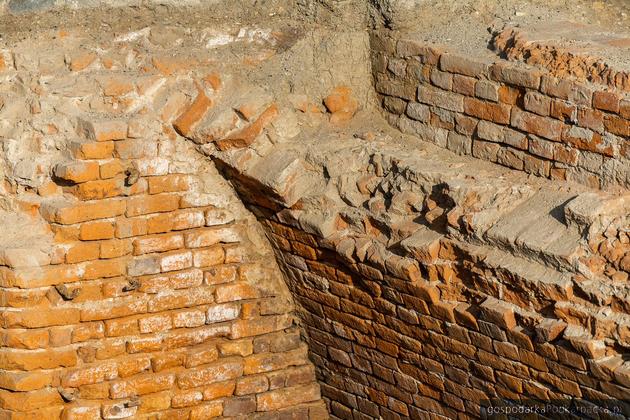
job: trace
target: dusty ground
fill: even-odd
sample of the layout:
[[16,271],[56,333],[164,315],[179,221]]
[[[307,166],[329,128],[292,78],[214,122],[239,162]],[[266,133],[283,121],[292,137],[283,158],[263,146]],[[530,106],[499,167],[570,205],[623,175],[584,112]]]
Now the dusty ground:
[[[187,6],[155,5],[111,9],[104,6],[90,9],[68,10],[60,9],[35,14],[14,16],[10,15],[0,16],[0,40],[7,42],[30,37],[38,32],[58,28],[84,29],[87,34],[97,39],[103,34],[118,34],[155,25],[180,26],[193,30],[228,24],[243,25],[254,22],[261,26],[303,28],[309,24],[332,26],[339,30],[366,28],[368,8],[372,16],[372,23],[378,27],[382,24],[416,34],[421,39],[481,53],[487,52],[491,28],[499,29],[506,26],[519,26],[530,27],[544,22],[569,21],[599,26],[612,34],[625,34],[630,27],[630,0],[532,0],[524,1],[502,0],[469,0],[457,1],[443,0],[415,1],[411,9],[405,9],[404,2],[393,0],[376,0],[368,3],[378,5],[370,8],[365,0],[349,0],[342,2],[330,0],[302,0],[295,3],[284,0],[235,0],[226,7],[211,1],[200,7]],[[607,58],[614,64],[629,66],[630,49],[606,51]],[[572,41],[569,35],[564,40]]]
[[[447,44],[456,49],[492,54],[487,50],[490,39],[490,28],[500,29],[506,26],[515,26],[530,27],[545,22],[556,22],[569,21],[601,27],[601,31],[613,34],[627,34],[630,28],[630,1],[624,0],[593,1],[587,0],[551,0],[547,1],[535,0],[526,1],[496,0],[449,2],[434,0],[423,4],[414,14],[414,20],[423,24],[411,22],[406,24],[405,30],[417,34],[418,38],[440,44]],[[607,61],[627,66],[630,49],[626,48],[619,51],[611,51],[606,54]],[[566,34],[565,39],[571,41],[571,35]],[[575,36],[580,35],[577,30]]]

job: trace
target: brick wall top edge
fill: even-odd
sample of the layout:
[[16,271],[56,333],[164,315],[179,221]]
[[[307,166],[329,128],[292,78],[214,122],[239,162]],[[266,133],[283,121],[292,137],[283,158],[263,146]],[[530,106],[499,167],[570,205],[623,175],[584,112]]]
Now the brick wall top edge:
[[[402,38],[397,41],[396,56],[401,58],[410,57],[419,57],[420,61],[426,64],[436,64],[444,54],[446,65],[446,71],[482,78],[488,78],[487,72],[482,70],[484,66],[496,65],[505,68],[525,71],[533,74],[537,73],[560,80],[569,80],[584,84],[596,90],[604,92],[612,91],[622,99],[630,100],[630,92],[624,89],[570,75],[564,76],[557,76],[551,71],[543,67],[516,60],[507,60],[497,57],[493,58],[487,55],[493,53],[488,51],[482,59],[479,54],[472,54],[454,50],[447,45],[430,42],[419,41],[412,38]],[[459,57],[460,64],[450,64]],[[467,61],[469,69],[463,67]],[[441,70],[445,70],[443,63]],[[527,85],[526,87],[538,88]],[[471,67],[479,67],[474,69]]]

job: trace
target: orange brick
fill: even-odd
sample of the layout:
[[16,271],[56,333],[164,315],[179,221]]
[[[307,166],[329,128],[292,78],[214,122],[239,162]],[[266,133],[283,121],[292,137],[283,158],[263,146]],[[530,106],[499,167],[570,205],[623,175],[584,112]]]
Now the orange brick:
[[76,281],[81,275],[83,271],[81,265],[57,265],[23,269],[17,269],[11,273],[14,275],[10,278],[10,282],[3,286],[10,287],[15,286],[25,288],[25,287],[32,288],[48,286]]
[[227,245],[224,247],[225,253],[225,263],[227,264],[240,263],[244,261],[244,257],[246,252],[244,248],[240,246],[232,245]]
[[0,369],[0,388],[7,389],[13,391],[30,391],[40,389],[50,385],[52,382],[52,373],[50,372],[37,371],[33,372],[27,372],[9,371]]
[[207,364],[214,361],[218,359],[219,355],[217,350],[215,346],[208,347],[203,347],[199,348],[191,349],[186,356],[185,363],[185,367],[189,368]]
[[127,123],[123,121],[112,120],[100,121],[93,121],[79,120],[78,126],[77,128],[80,135],[89,140],[94,140],[98,142],[114,140],[121,140],[127,138],[127,129],[128,131]]
[[143,396],[140,399],[140,405],[137,413],[148,413],[165,410],[170,407],[171,400],[171,396],[170,392],[165,391],[165,392],[156,393]]
[[79,387],[80,393],[81,398],[88,399],[104,399],[108,398],[109,390],[109,383],[105,382],[100,383],[87,385],[83,385]]
[[514,312],[511,306],[504,302],[489,297],[478,307],[486,320],[508,330],[513,329],[516,325],[516,321]]
[[116,362],[118,367],[118,376],[122,378],[126,378],[151,369],[151,360],[149,356],[141,356],[137,357],[130,357],[122,360],[118,359]]
[[146,293],[157,293],[164,290],[171,289],[181,289],[199,286],[203,283],[203,272],[198,269],[191,269],[173,273],[169,273],[145,277],[140,279],[140,286],[139,291]]
[[136,197],[132,198],[128,201],[126,215],[130,217],[146,214],[172,211],[178,209],[180,196],[172,195],[156,195],[145,197]]
[[113,222],[107,221],[97,221],[81,224],[79,238],[85,241],[107,239],[112,239],[115,235],[115,228]]
[[237,320],[232,324],[232,330],[230,336],[233,339],[248,337],[266,334],[272,332],[281,330],[290,327],[293,321],[289,316],[266,316],[255,319]]
[[227,381],[223,382],[220,382],[208,385],[203,389],[204,400],[213,400],[226,397],[233,395],[236,385],[235,381]]
[[239,356],[244,357],[253,354],[253,343],[252,339],[246,338],[248,339],[232,340],[222,342],[218,344],[218,348],[221,356],[223,357],[228,356]]
[[620,98],[615,92],[607,91],[598,91],[593,93],[593,106],[594,108],[612,112],[613,113],[619,113]]
[[280,353],[259,353],[249,356],[244,359],[244,375],[250,375],[284,369],[291,366],[305,365],[308,361],[307,354],[307,348],[305,344],[293,350],[287,351]]
[[37,189],[37,192],[40,196],[45,197],[62,193],[62,188],[58,185],[55,183],[51,181],[52,182],[46,182]]
[[189,175],[174,174],[170,174],[172,175],[156,176],[148,178],[149,193],[153,194],[169,192],[174,192],[185,191],[189,188],[191,183]]
[[200,229],[186,234],[185,239],[185,243],[187,247],[192,248],[210,247],[211,246],[220,243],[233,243],[241,241],[238,229],[231,227],[215,228]]
[[330,95],[329,95],[324,99],[324,103],[329,112],[333,113],[342,112],[348,112],[355,113],[358,105],[355,99],[351,95],[351,89],[345,86],[339,86],[334,88]]
[[211,306],[207,309],[206,318],[206,323],[209,324],[221,322],[230,321],[235,319],[239,317],[241,308],[238,304],[230,303],[223,304],[215,304]]
[[173,314],[173,324],[175,328],[189,328],[198,327],[204,325],[206,320],[206,316],[204,310],[193,309],[189,310],[178,311]]
[[127,343],[127,352],[131,354],[141,352],[152,352],[160,350],[163,348],[163,341],[162,337],[158,336],[152,336],[154,337],[138,338],[134,338],[130,339]]
[[125,169],[121,161],[117,159],[115,159],[101,164],[99,170],[101,179],[107,179],[112,178],[123,173],[124,173]]
[[185,354],[174,352],[165,353],[153,356],[151,360],[152,366],[154,371],[157,372],[174,367],[183,366],[185,358]]
[[67,405],[64,409],[62,418],[65,420],[89,420],[101,417],[101,408],[100,404],[96,403],[75,403],[77,404]]
[[248,376],[238,379],[235,392],[236,395],[242,395],[255,394],[267,391],[269,387],[269,382],[266,376],[262,375],[258,375],[254,376]]
[[57,178],[74,183],[81,183],[99,179],[99,166],[98,162],[92,161],[79,161],[77,162],[70,162],[56,165],[54,169],[54,174]]
[[95,260],[99,258],[100,248],[98,243],[76,243],[71,246],[66,252],[65,259],[66,263],[72,264],[91,260]]
[[202,392],[198,391],[187,391],[185,392],[179,392],[174,394],[172,398],[172,407],[175,408],[187,407],[192,406],[197,404],[203,400],[203,396]]
[[242,282],[217,286],[215,293],[217,303],[221,303],[249,299],[255,299],[260,297],[260,291],[249,283]]
[[146,374],[139,377],[125,381],[115,382],[111,384],[110,393],[110,397],[116,399],[133,397],[139,395],[143,395],[171,389],[173,387],[175,380],[175,376],[172,374]]
[[13,411],[31,411],[45,407],[59,404],[63,402],[58,391],[53,389],[43,389],[41,390],[26,392],[13,392],[4,390],[0,390],[0,408]]
[[221,382],[234,379],[243,375],[243,366],[241,361],[237,359],[224,359],[201,368],[196,368],[190,369],[179,374],[177,378],[177,383],[180,389],[186,389],[199,387],[217,382]]
[[149,302],[149,312],[159,312],[173,309],[177,309],[208,304],[213,302],[213,294],[211,289],[207,288],[189,289],[174,291],[153,297]]
[[135,218],[131,219],[118,219],[116,223],[116,229],[115,236],[118,238],[128,238],[134,236],[141,236],[147,234],[147,220],[143,218]]
[[93,322],[89,323],[82,323],[75,327],[72,332],[71,341],[73,343],[81,342],[93,339],[103,338],[105,335],[104,323],[100,322]]
[[147,300],[134,296],[130,296],[127,298],[121,298],[111,301],[84,307],[81,310],[81,321],[113,320],[115,318],[119,318],[147,312]]
[[524,131],[530,133],[555,141],[560,141],[560,140],[564,125],[561,121],[546,117],[526,112],[519,111],[515,109],[512,113],[511,122],[512,126]]
[[130,159],[153,158],[157,157],[158,151],[158,145],[156,141],[149,141],[145,139],[128,139],[130,140],[117,141],[115,145],[115,150],[114,154],[117,158],[126,159]]
[[44,204],[41,210],[44,217],[49,221],[62,224],[71,224],[117,216],[125,212],[125,202],[121,200],[104,200],[99,202],[89,203],[68,203],[60,206],[53,204],[52,205]]
[[147,233],[151,234],[168,232],[172,230],[174,213],[163,213],[149,216],[147,220]]
[[106,320],[104,322],[104,332],[107,337],[114,337],[130,335],[135,335],[139,333],[138,319],[135,317],[131,317],[127,318],[122,318]]
[[195,249],[193,252],[193,266],[203,268],[211,266],[218,265],[223,263],[225,258],[225,254],[223,248],[219,246],[209,248],[205,249]]
[[173,328],[172,321],[172,317],[168,314],[157,314],[159,315],[154,315],[140,318],[138,321],[141,334],[142,333],[149,333],[160,332],[169,330]]
[[3,328],[37,328],[58,325],[65,325],[74,324],[79,322],[79,310],[75,308],[53,308],[49,309],[21,309],[18,311],[12,311],[4,310],[0,316]]
[[194,329],[172,331],[164,340],[164,348],[168,350],[181,349],[206,342],[213,338],[221,336],[225,336],[229,334],[229,325],[222,324],[224,325],[218,325],[206,326]]
[[191,57],[171,56],[157,56],[152,58],[152,63],[159,72],[165,76],[169,76],[183,71],[190,68],[191,66],[196,64],[196,60],[189,58]]
[[321,396],[320,395],[319,384],[308,384],[310,385],[305,385],[288,388],[284,388],[260,394],[257,397],[257,411],[271,411],[304,403],[319,400]]
[[[131,253],[133,248],[131,240],[125,240],[111,239],[113,240],[104,241],[100,243],[100,258],[106,259],[115,258],[127,255]],[[118,231],[118,226],[116,230]]]
[[[240,148],[249,146],[263,131],[265,127],[273,121],[278,116],[278,109],[276,104],[272,104],[251,124],[235,133],[231,134],[227,137],[216,141],[215,143],[220,150],[228,150],[234,148]],[[338,113],[342,115],[346,113],[340,112]]]
[[209,285],[227,283],[236,280],[236,270],[234,267],[226,266],[221,266],[217,267],[213,267],[208,270],[204,272],[204,279],[205,283]]
[[462,75],[457,74],[453,76],[453,84],[452,91],[468,96],[474,96],[475,92],[476,83],[476,79],[472,77],[469,77]]
[[114,149],[114,142],[105,142],[93,143],[94,142],[83,143],[75,142],[71,144],[70,148],[75,158],[80,159],[104,159],[109,158],[112,156]]
[[[70,242],[79,240],[78,236],[79,232],[79,226],[66,226],[54,224],[50,226],[51,230],[53,233],[55,242]],[[50,215],[46,215],[43,217],[48,218]]]
[[108,363],[100,363],[90,367],[83,367],[69,371],[61,378],[61,383],[63,387],[78,387],[82,385],[87,385],[94,384],[117,378],[117,367],[115,363],[110,362]]
[[122,195],[124,182],[122,178],[116,178],[118,179],[113,179],[90,181],[77,185],[74,190],[78,198],[82,200],[98,200],[106,198],[110,198]]
[[167,234],[163,235],[158,235],[140,238],[133,241],[134,255],[138,255],[150,253],[170,251],[183,248],[184,244],[183,236],[179,234]]
[[215,401],[208,403],[192,408],[190,411],[190,420],[206,420],[211,418],[220,417],[223,413],[223,401]]
[[5,330],[0,335],[0,339],[3,345],[10,348],[32,349],[45,348],[49,346],[49,332],[46,330],[22,330],[17,329],[13,330]]
[[29,290],[15,289],[4,289],[0,288],[0,306],[7,307],[20,307],[25,308],[37,306],[45,306],[48,304],[47,293],[49,291],[42,289]]
[[160,266],[161,272],[165,272],[181,270],[192,267],[193,263],[192,252],[188,251],[178,252],[170,253],[161,257],[159,262]]
[[30,371],[40,369],[54,369],[60,367],[68,367],[75,366],[77,362],[77,355],[75,349],[48,349],[44,350],[13,350],[10,352],[0,352],[0,369],[15,370],[21,370]]
[[165,122],[172,121],[170,120],[184,111],[184,107],[188,104],[188,97],[184,94],[180,92],[176,92],[171,94],[165,103],[160,110],[160,119]]
[[510,106],[503,104],[483,101],[473,98],[464,98],[464,110],[466,114],[477,118],[502,124],[510,124]]
[[125,353],[126,349],[126,343],[117,340],[115,341],[112,340],[106,341],[101,340],[100,345],[97,349],[96,354],[96,360],[108,360],[121,355]]
[[129,418],[136,415],[138,409],[137,405],[133,404],[129,404],[126,402],[111,402],[107,401],[102,404],[101,411],[102,417],[107,419],[116,418]]
[[202,211],[194,210],[183,210],[176,212],[153,215],[148,218],[148,234],[167,232],[173,230],[182,230],[195,228],[204,226],[205,223],[203,213]]
[[604,119],[604,125],[606,130],[612,133],[626,138],[630,136],[630,120],[624,119],[620,117],[616,116],[607,115]]
[[127,277],[115,277],[103,281],[101,285],[101,293],[104,298],[110,298],[115,297],[126,296],[138,287],[136,282]]
[[201,120],[212,105],[212,101],[206,96],[204,92],[200,90],[196,98],[187,110],[174,121],[173,125],[176,131],[181,135],[186,137],[189,136],[195,125]]

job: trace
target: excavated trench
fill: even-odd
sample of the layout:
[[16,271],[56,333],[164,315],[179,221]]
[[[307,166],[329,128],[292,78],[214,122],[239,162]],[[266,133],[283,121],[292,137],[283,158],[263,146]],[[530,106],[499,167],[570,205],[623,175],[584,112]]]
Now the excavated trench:
[[[77,10],[1,17],[10,30],[0,45],[0,137],[2,148],[0,199],[0,419],[105,419],[306,418],[379,419],[488,418],[508,414],[518,419],[533,406],[543,418],[630,418],[630,95],[623,57],[624,33],[583,26],[574,43],[570,26],[554,26],[563,40],[553,40],[542,26],[528,31],[525,24],[551,18],[549,9],[534,4],[523,22],[492,22],[490,34],[475,19],[506,15],[505,4],[487,2],[490,12],[465,1],[454,19],[450,2],[407,9],[404,3],[351,1],[257,4],[239,13],[233,5],[220,20],[216,10],[187,6]],[[18,26],[38,15],[41,28],[26,34]]]

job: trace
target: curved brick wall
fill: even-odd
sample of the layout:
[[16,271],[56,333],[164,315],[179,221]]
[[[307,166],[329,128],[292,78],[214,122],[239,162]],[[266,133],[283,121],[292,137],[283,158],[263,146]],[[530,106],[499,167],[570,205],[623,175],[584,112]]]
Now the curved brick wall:
[[[163,47],[177,45],[183,37],[192,44],[184,51],[207,59],[209,52],[191,41],[180,27],[141,32],[97,48],[88,35],[79,31],[54,31],[3,48],[0,53],[1,134],[4,150],[0,171],[5,181],[0,188],[0,307],[0,419],[202,419],[218,417],[279,418],[324,418],[328,415],[295,318],[293,301],[259,226],[231,188],[193,144],[176,133],[195,120],[200,108],[218,100],[229,87],[230,73],[189,57],[166,56]],[[250,97],[243,102],[255,117],[260,105]]]

